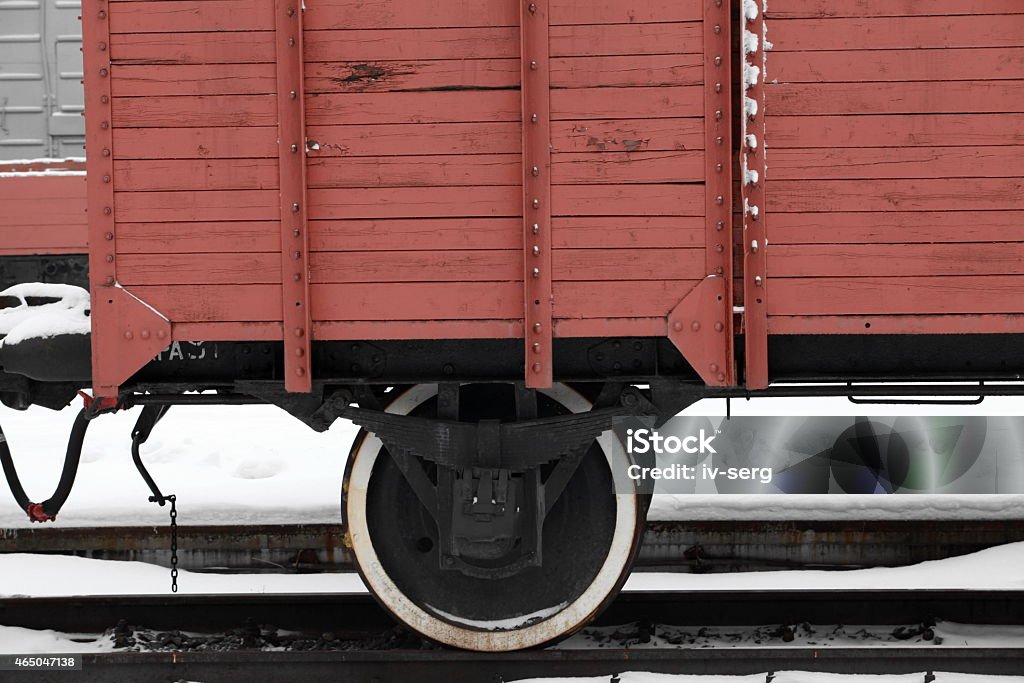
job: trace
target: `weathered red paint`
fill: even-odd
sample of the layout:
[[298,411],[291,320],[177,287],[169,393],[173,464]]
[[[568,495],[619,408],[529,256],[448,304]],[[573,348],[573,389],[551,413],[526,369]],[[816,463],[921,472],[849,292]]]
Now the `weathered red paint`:
[[10,164],[0,164],[0,174],[13,173],[30,175],[6,176],[0,175],[0,214],[0,256],[87,253],[86,193],[85,177],[81,175],[31,175],[49,170],[83,170],[81,162],[67,163],[63,162],[22,164]]

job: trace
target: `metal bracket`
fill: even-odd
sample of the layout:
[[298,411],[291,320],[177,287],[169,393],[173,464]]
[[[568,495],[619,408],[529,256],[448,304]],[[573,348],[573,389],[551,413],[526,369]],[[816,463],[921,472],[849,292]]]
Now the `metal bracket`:
[[118,387],[163,351],[171,341],[171,323],[167,318],[123,288],[115,286],[94,289],[92,310],[93,378],[93,387],[95,399],[117,397]]
[[746,388],[761,389],[768,387],[768,332],[766,296],[767,283],[766,262],[767,240],[765,185],[766,181],[765,146],[765,88],[764,13],[760,10],[752,20],[744,11],[742,19],[745,29],[756,36],[756,41],[750,41],[751,47],[756,42],[756,50],[748,55],[744,50],[742,58],[744,62],[741,98],[744,103],[742,121],[742,142],[740,164],[743,175],[741,179],[741,192],[743,203],[744,305]]
[[728,292],[725,280],[722,276],[713,275],[704,279],[670,312],[668,318],[669,338],[708,386],[730,386],[730,381],[726,373],[731,356],[727,342],[727,319],[732,317],[723,315],[722,304]]
[[526,386],[532,388],[550,388],[553,382],[552,283],[551,252],[551,185],[549,27],[548,0],[521,0],[521,36],[523,143],[524,298]]
[[[734,336],[732,307],[733,257],[732,249],[733,237],[733,185],[732,80],[730,1],[726,0],[704,0],[703,33],[704,48],[705,128],[705,206],[706,226],[705,249],[707,274],[718,276],[724,296],[711,298],[709,311],[717,311],[715,323],[724,324],[724,333],[715,337],[722,348],[722,357],[712,360],[719,370],[708,372],[706,368],[697,370],[708,384],[737,384],[733,347]],[[723,380],[717,379],[720,374],[725,375]]]
[[311,325],[308,252],[306,159],[303,65],[303,29],[301,3],[296,0],[275,0],[279,162],[280,180],[281,260],[285,385],[286,391],[308,393],[312,391],[312,374],[310,366]]

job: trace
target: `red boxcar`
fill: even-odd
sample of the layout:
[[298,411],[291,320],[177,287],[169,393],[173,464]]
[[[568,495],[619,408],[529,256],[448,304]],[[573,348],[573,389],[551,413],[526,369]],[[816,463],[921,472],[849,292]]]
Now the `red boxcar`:
[[133,404],[259,400],[276,403],[320,429],[342,416],[362,424],[345,483],[344,518],[363,576],[382,603],[409,625],[442,642],[489,651],[543,643],[577,629],[613,595],[626,576],[644,516],[643,492],[608,494],[610,450],[593,441],[613,415],[671,414],[704,396],[921,393],[920,380],[971,382],[927,387],[928,394],[1021,393],[1024,319],[1024,6],[1015,0],[748,0],[197,0],[96,0],[83,7],[88,153],[88,215],[92,302],[92,413]]

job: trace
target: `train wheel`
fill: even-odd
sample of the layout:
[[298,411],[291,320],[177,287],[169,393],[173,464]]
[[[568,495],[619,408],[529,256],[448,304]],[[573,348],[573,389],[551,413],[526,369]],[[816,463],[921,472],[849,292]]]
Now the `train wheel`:
[[[612,449],[602,438],[594,443],[544,520],[541,538],[543,558],[541,566],[527,566],[508,576],[483,578],[440,566],[437,524],[376,436],[361,430],[352,448],[343,488],[342,511],[360,574],[376,598],[395,618],[430,639],[464,649],[495,652],[521,649],[546,644],[570,635],[591,620],[615,597],[625,580],[641,540],[645,511],[639,495],[615,492],[612,479]],[[502,419],[514,412],[511,387],[496,385],[463,385],[461,420]],[[588,411],[591,403],[565,385],[537,393],[538,417]],[[436,417],[437,385],[418,385],[399,395],[386,412]]]

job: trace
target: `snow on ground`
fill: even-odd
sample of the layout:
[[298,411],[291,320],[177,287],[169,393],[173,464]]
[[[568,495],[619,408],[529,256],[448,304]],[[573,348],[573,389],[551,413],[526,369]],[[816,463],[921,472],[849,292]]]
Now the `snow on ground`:
[[[271,406],[179,407],[172,408],[142,449],[143,458],[163,492],[176,494],[182,524],[331,523],[339,521],[340,488],[349,447],[357,431],[349,422],[338,422],[326,433],[319,435],[281,410]],[[1024,518],[1024,496],[980,495],[820,496],[692,495],[658,495],[649,514],[652,520],[779,519],[907,519]],[[56,524],[60,526],[142,525],[167,523],[167,510],[146,502],[149,492],[130,461],[130,433],[140,409],[99,418],[89,428],[76,485]],[[22,413],[0,406],[0,423],[6,433],[22,482],[31,497],[38,502],[50,496],[58,480],[70,428],[80,403],[57,413],[37,406]],[[734,415],[826,415],[863,414],[865,410],[841,398],[733,400]],[[26,515],[17,508],[4,482],[0,481],[0,528],[29,526]],[[968,409],[961,406],[869,406],[871,414],[959,414]],[[983,404],[986,415],[1015,415],[1024,412],[1022,399],[990,399]],[[687,415],[722,415],[723,400],[708,400],[689,408]]]
[[[841,674],[794,671],[774,672],[772,679],[767,673],[743,676],[679,675],[642,672],[627,672],[619,674],[613,679],[609,676],[589,677],[521,679],[511,683],[611,683],[707,683],[800,683],[926,683],[926,673],[877,675],[867,674]],[[935,672],[933,683],[1024,683],[1024,677]]]

